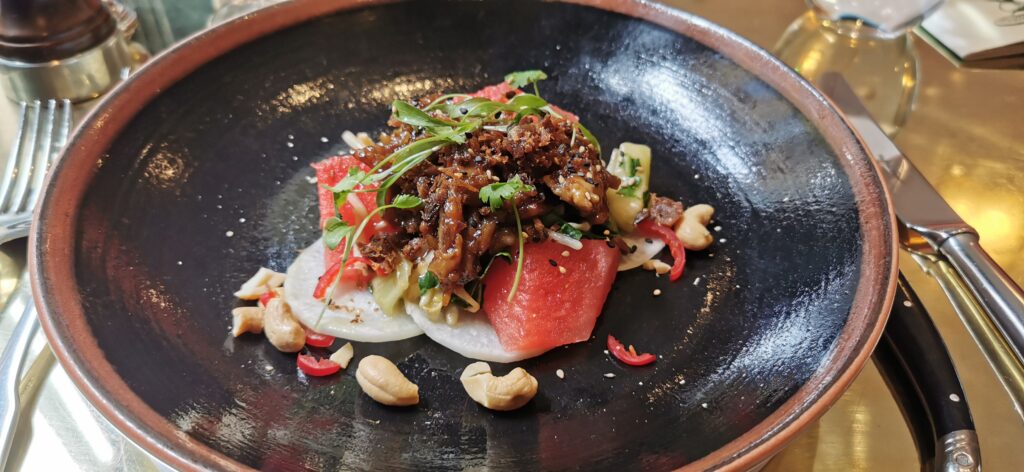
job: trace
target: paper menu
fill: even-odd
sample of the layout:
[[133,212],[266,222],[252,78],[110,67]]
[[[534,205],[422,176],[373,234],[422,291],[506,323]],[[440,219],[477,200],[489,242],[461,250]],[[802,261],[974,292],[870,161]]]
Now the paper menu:
[[965,62],[998,58],[1019,55],[1024,55],[1024,0],[948,0],[944,4],[925,20],[922,26],[929,34]]

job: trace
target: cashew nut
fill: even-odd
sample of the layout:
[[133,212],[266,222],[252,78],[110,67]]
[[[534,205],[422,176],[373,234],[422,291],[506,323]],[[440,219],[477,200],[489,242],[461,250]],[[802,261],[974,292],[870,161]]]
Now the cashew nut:
[[351,343],[347,343],[331,355],[329,359],[338,364],[343,368],[347,368],[354,355],[354,349]]
[[264,293],[270,289],[280,287],[284,282],[285,275],[274,271],[270,269],[261,267],[254,275],[241,286],[239,290],[234,293],[235,297],[245,300],[256,300]]
[[405,406],[414,405],[419,403],[418,386],[407,379],[392,362],[385,358],[377,355],[371,355],[362,359],[359,364],[356,373],[357,382],[365,393],[379,403],[392,406]]
[[537,393],[538,383],[536,379],[523,369],[518,367],[514,369],[505,376],[497,377],[493,375],[490,366],[485,362],[476,362],[466,367],[461,375],[460,379],[465,389],[471,398],[481,405],[492,410],[505,411],[513,410],[521,407],[530,401]]
[[660,260],[656,259],[650,259],[643,262],[642,265],[643,269],[648,270],[654,271],[658,275],[662,275],[671,271],[671,266]]
[[231,332],[236,338],[245,333],[253,333],[258,334],[263,332],[263,309],[257,306],[241,306],[231,311]]
[[695,250],[702,250],[710,246],[713,240],[712,236],[706,227],[714,213],[714,208],[706,204],[700,204],[689,207],[685,210],[682,220],[678,223],[675,229],[676,234],[686,249]]
[[264,331],[269,341],[279,350],[283,352],[298,352],[305,345],[305,330],[291,312],[286,302],[279,297],[275,297],[268,302],[264,314]]

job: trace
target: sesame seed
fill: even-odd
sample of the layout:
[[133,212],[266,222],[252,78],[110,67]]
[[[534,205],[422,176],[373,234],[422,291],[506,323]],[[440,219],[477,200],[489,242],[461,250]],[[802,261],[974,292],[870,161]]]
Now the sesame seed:
[[294,147],[294,143],[290,142],[287,142],[286,145],[287,147],[292,148]]
[[604,167],[600,164],[598,164],[595,166],[595,170],[597,171],[601,171],[603,168]]
[[561,274],[565,274],[567,271],[565,267],[561,266],[559,266],[558,269]]
[[610,235],[610,231],[607,229],[606,228],[603,232],[603,235],[607,236]]
[[563,257],[567,257],[569,256],[569,252],[570,251],[566,250],[561,253],[562,258]]
[[654,289],[653,291],[653,295],[656,296],[657,296],[661,295],[662,291],[659,289]]
[[706,409],[708,408],[708,404],[707,403],[703,403],[701,404],[702,408]]
[[904,301],[903,304],[904,306],[910,308],[908,307],[913,307],[913,303],[908,300],[906,301]]
[[610,354],[608,353],[610,352],[606,349],[602,351],[604,352],[603,353],[606,355]]
[[958,402],[960,401],[960,397],[956,394],[955,393],[949,395],[950,400],[954,402]]
[[715,232],[721,231],[722,227],[720,226],[716,226],[713,228]]
[[326,137],[321,137],[320,140],[321,142],[325,143],[329,142],[329,139]]
[[614,378],[615,376],[615,374],[613,373],[605,373],[604,376],[606,378]]
[[685,385],[686,381],[685,379],[681,379],[679,382],[680,385]]
[[226,231],[225,235],[228,237],[232,237],[234,236],[234,232],[229,230],[230,231]]
[[696,277],[694,280],[693,285],[696,286],[698,285],[701,279],[700,277]]
[[183,262],[179,260],[178,262],[177,260],[177,265],[181,266],[182,264],[183,266]]
[[565,179],[564,176],[559,176],[558,178],[558,182],[561,184],[563,184],[565,183]]
[[641,381],[639,382],[638,383],[639,386],[643,386],[643,382]]
[[270,371],[274,370],[274,368],[273,366],[268,364],[264,367],[266,371]]
[[558,263],[554,260],[553,259],[549,259],[548,261],[550,265],[554,267],[558,267]]
[[694,177],[694,179],[700,179],[700,175],[699,174],[695,174]]
[[580,146],[578,150],[579,153],[584,153],[586,149],[584,146]]
[[243,218],[239,218],[239,222],[241,223],[245,223],[246,222],[246,218],[242,217]]
[[585,174],[586,178],[591,179],[593,178],[593,176],[592,172],[589,172],[589,171]]
[[564,379],[565,375],[564,371],[561,369],[557,369],[556,372],[555,371],[557,377],[561,379]]
[[292,134],[288,134],[288,139],[294,139],[294,135]]
[[725,238],[721,238],[720,241],[720,243],[726,243],[727,241],[727,239]]

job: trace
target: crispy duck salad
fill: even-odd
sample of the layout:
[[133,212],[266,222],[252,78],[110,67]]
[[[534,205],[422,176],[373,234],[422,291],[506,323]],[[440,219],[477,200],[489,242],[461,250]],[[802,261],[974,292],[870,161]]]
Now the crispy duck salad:
[[[303,252],[288,270],[282,295],[295,317],[307,330],[307,344],[319,334],[375,343],[424,334],[465,356],[485,361],[508,362],[531,357],[558,346],[588,340],[618,271],[642,267],[675,280],[682,276],[686,249],[705,249],[711,241],[706,226],[714,210],[706,204],[686,209],[682,203],[649,191],[653,156],[649,147],[628,142],[611,149],[605,162],[599,142],[575,115],[552,104],[540,95],[538,83],[547,77],[541,70],[510,73],[503,82],[472,93],[455,93],[393,103],[387,130],[374,139],[366,133],[342,135],[353,151],[315,164],[322,238]],[[618,358],[636,366],[653,361],[653,356],[623,350],[616,341]],[[671,263],[657,257],[668,246]]]

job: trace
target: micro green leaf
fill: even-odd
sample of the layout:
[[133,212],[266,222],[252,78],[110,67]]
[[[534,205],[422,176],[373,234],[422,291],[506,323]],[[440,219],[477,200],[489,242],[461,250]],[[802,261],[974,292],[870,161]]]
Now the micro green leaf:
[[397,196],[390,205],[392,208],[405,209],[409,209],[417,207],[422,204],[422,200],[416,196],[403,194]]
[[481,188],[479,195],[482,201],[486,204],[490,205],[492,209],[498,209],[502,207],[506,201],[511,201],[517,193],[534,190],[533,186],[523,183],[519,176],[517,175],[506,182],[496,182]]
[[513,88],[520,88],[530,84],[534,85],[535,93],[537,90],[537,82],[544,80],[548,78],[547,74],[540,70],[527,70],[523,71],[513,72],[506,75],[504,80]]

